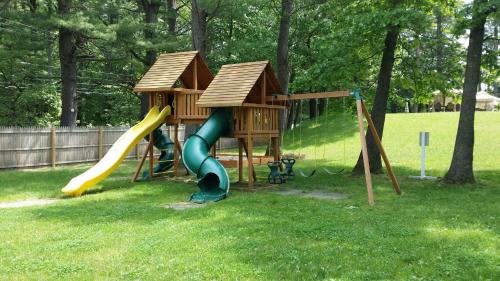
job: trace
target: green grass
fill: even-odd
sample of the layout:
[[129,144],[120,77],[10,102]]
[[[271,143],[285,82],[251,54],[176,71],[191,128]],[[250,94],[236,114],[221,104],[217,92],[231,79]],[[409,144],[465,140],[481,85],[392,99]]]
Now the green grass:
[[[161,206],[185,200],[196,188],[193,183],[162,181],[128,183],[135,163],[128,162],[89,194],[78,198],[61,200],[53,205],[18,209],[0,209],[0,279],[9,280],[81,280],[100,279],[123,280],[137,279],[148,280],[255,280],[389,280],[500,280],[500,266],[499,188],[500,182],[500,114],[479,112],[477,116],[475,159],[477,184],[456,187],[436,182],[418,182],[410,180],[406,176],[418,174],[419,161],[418,130],[431,131],[431,145],[428,149],[428,174],[442,176],[450,163],[458,114],[450,113],[388,115],[384,135],[384,143],[404,191],[403,196],[395,196],[385,175],[374,175],[376,206],[367,206],[364,179],[350,177],[347,173],[336,176],[319,175],[309,179],[298,178],[282,187],[332,191],[353,194],[349,200],[329,201],[259,192],[232,191],[228,199],[202,208],[178,212]],[[309,170],[318,165],[349,169],[355,161],[359,150],[359,137],[356,133],[355,120],[348,116],[338,116],[327,124],[304,123],[301,148],[298,144],[300,139],[296,129],[293,143],[291,132],[286,136],[286,151],[307,153],[307,159],[297,164]],[[63,168],[0,172],[0,202],[29,198],[64,198],[58,190],[71,178],[90,166],[81,166]],[[257,167],[260,177],[266,176],[266,167]],[[233,178],[237,175],[233,169],[230,173]]]

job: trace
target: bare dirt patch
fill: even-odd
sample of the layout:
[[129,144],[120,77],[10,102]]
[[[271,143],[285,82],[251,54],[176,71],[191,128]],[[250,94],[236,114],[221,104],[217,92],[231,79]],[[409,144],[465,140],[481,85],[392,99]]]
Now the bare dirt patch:
[[288,196],[298,196],[312,198],[327,200],[337,200],[346,199],[350,197],[351,196],[350,194],[340,193],[321,191],[305,191],[297,189],[287,189],[285,190],[280,190],[271,192],[273,193]]
[[176,210],[181,211],[188,209],[200,208],[205,206],[208,204],[201,204],[190,202],[176,202],[178,203],[173,203],[165,206],[165,208],[168,208]]
[[56,199],[40,199],[36,198],[38,199],[31,199],[21,200],[9,202],[0,202],[0,208],[19,208],[35,206],[42,206],[52,204],[60,200]]

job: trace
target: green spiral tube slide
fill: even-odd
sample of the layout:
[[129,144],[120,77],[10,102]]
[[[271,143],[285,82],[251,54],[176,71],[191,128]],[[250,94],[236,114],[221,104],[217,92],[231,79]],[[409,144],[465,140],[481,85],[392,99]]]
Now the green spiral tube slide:
[[229,191],[230,184],[229,177],[226,170],[217,160],[210,156],[210,149],[220,137],[230,132],[232,124],[232,113],[230,109],[222,108],[216,108],[202,126],[198,129],[196,133],[190,136],[185,142],[182,154],[182,158],[185,166],[191,173],[196,175],[198,180],[198,186],[200,191],[191,195],[190,201],[198,203],[203,203],[211,201],[215,202],[224,199]]
[[[166,171],[172,168],[174,163],[174,142],[167,136],[163,133],[160,126],[153,131],[153,145],[162,152],[159,158],[159,163],[153,168],[153,173],[161,173]],[[142,177],[144,179],[149,179],[149,169],[147,169],[143,172]],[[146,140],[149,140],[148,136],[146,136]]]

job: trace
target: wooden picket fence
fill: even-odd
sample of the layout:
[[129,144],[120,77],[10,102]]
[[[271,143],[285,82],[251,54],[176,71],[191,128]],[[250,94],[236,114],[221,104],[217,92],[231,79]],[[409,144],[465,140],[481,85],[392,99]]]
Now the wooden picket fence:
[[[95,162],[101,159],[119,137],[129,129],[129,127],[57,127],[51,128],[29,127],[0,127],[0,169],[17,168],[30,168],[82,163]],[[147,147],[147,143],[144,139],[128,154],[126,159],[138,159]],[[238,145],[233,139],[224,139],[218,143],[218,147],[233,148]],[[166,126],[162,127],[163,132],[173,138],[173,131]],[[184,139],[184,127],[179,127],[179,137],[181,144]],[[155,154],[159,155],[159,151],[155,150]]]

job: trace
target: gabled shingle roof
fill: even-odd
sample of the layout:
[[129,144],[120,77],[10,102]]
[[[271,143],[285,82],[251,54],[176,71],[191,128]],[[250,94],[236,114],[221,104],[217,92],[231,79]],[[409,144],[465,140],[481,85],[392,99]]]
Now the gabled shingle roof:
[[276,79],[269,63],[269,61],[259,61],[255,62],[226,65],[222,66],[219,72],[212,82],[202,95],[196,104],[201,107],[224,107],[241,106],[244,102],[246,98],[250,93],[255,85],[261,77],[262,73],[266,72],[266,80],[270,82],[270,88],[277,94],[281,94],[281,89]]
[[197,59],[198,67],[198,77],[200,89],[206,88],[213,78],[213,77],[208,68],[199,55],[197,51],[190,51],[188,52],[168,53],[160,55],[156,61],[137,84],[134,88],[134,92],[146,92],[163,91],[172,88],[179,79],[187,87],[192,87],[192,76],[191,71],[187,71],[194,60]]

